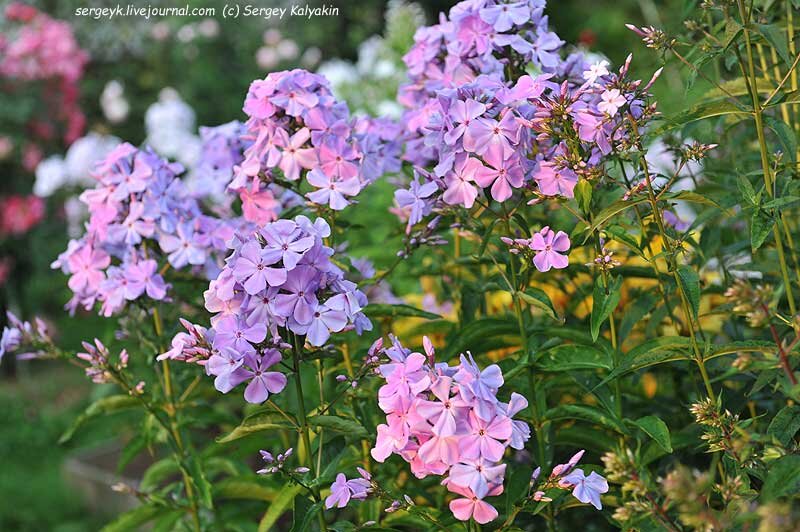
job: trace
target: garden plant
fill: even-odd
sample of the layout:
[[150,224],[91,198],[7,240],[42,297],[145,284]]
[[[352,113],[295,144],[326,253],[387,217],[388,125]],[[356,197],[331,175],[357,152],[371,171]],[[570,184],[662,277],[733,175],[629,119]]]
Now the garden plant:
[[[123,462],[145,454],[152,462],[138,483],[112,486],[139,499],[139,506],[115,518],[105,530],[290,530],[711,530],[791,531],[800,524],[800,390],[797,367],[800,350],[800,214],[797,2],[740,0],[691,1],[684,32],[673,35],[655,27],[628,27],[642,42],[620,65],[567,44],[550,28],[545,0],[469,0],[455,5],[434,24],[418,28],[403,60],[406,71],[396,98],[402,117],[354,115],[323,76],[301,69],[274,71],[242,88],[243,115],[202,131],[198,159],[185,167],[147,146],[122,142],[93,165],[93,184],[79,196],[89,213],[85,225],[53,263],[73,294],[65,306],[77,322],[93,311],[115,324],[114,338],[87,338],[78,354],[59,345],[42,319],[10,315],[0,352],[26,358],[66,360],[114,391],[95,400],[60,439],[63,444],[91,423],[133,411],[137,429],[122,451]],[[651,91],[663,81],[661,68],[638,80],[632,74],[637,58],[651,54],[684,72],[686,83],[704,87],[704,98],[679,113],[662,114]],[[352,250],[375,234],[370,204],[389,191],[391,235],[371,261]],[[394,293],[422,279],[426,303],[402,301]]]

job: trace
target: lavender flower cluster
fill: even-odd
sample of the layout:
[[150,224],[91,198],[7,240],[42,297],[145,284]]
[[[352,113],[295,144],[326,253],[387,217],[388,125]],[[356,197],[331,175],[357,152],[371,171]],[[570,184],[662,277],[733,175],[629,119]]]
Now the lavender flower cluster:
[[[265,371],[282,359],[278,347],[286,347],[282,340],[289,340],[291,335],[303,337],[313,346],[323,346],[333,333],[355,328],[358,334],[373,327],[361,310],[367,303],[366,298],[354,283],[345,279],[343,271],[331,261],[333,250],[322,241],[330,235],[329,223],[319,217],[313,222],[305,216],[298,216],[293,220],[278,220],[255,230],[237,233],[230,243],[233,251],[226,260],[226,265],[205,293],[206,310],[214,314],[211,320],[212,328],[207,332],[213,352],[206,365],[207,372],[216,377],[215,384],[218,390],[225,393],[254,376],[261,384],[248,386],[245,396],[247,401],[259,403],[267,399],[269,393],[278,393],[285,385],[285,378],[281,373]],[[295,346],[303,340],[292,339]]]
[[111,316],[124,308],[127,302],[136,300],[145,295],[154,300],[165,300],[169,288],[161,273],[168,267],[182,269],[188,267],[212,279],[221,269],[221,254],[226,250],[225,242],[233,235],[238,220],[223,220],[203,214],[196,200],[189,196],[179,175],[183,170],[180,165],[169,163],[148,149],[138,149],[124,142],[96,166],[92,176],[98,181],[96,187],[85,191],[80,198],[88,207],[90,216],[84,237],[69,242],[68,248],[52,265],[70,276],[68,284],[74,295],[66,307],[72,312],[80,306],[88,310],[100,301],[103,316]]
[[268,211],[250,206],[269,201],[271,194],[267,184],[280,176],[293,183],[303,177],[315,189],[305,195],[311,202],[337,210],[343,210],[361,190],[388,170],[399,168],[399,146],[390,123],[379,120],[351,120],[346,104],[335,101],[326,78],[300,69],[271,73],[263,80],[256,80],[251,85],[243,108],[249,118],[246,123],[247,133],[242,138],[251,143],[244,152],[244,159],[238,167],[229,188],[240,193],[245,211],[245,218],[260,225],[273,220]]

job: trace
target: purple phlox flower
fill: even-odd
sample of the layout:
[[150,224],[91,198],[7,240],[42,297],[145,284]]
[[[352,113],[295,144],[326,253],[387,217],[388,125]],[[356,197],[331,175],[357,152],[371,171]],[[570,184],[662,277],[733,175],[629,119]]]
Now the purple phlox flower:
[[194,265],[201,265],[205,263],[206,259],[206,251],[202,245],[198,242],[193,226],[192,222],[184,222],[178,224],[176,228],[176,235],[168,234],[162,234],[159,240],[159,244],[162,250],[168,254],[168,259],[170,263],[174,268],[179,269],[189,264]]
[[331,487],[331,494],[325,499],[325,507],[329,509],[335,507],[342,508],[346,506],[350,499],[365,499],[371,491],[371,485],[368,479],[358,478],[347,480],[343,473],[339,473]]
[[270,259],[277,257],[281,261],[286,270],[293,270],[303,256],[315,244],[315,236],[303,236],[303,230],[293,220],[279,220],[264,227],[260,231],[266,242],[265,252],[270,252]]
[[562,478],[559,484],[564,487],[573,486],[572,495],[581,502],[587,504],[592,504],[597,510],[601,510],[602,506],[600,498],[601,494],[608,492],[609,488],[607,480],[597,473],[593,471],[587,477],[582,469],[576,469]]
[[258,324],[248,325],[245,320],[231,316],[226,316],[217,322],[214,327],[216,334],[214,340],[214,347],[220,350],[227,346],[232,349],[241,357],[247,354],[255,353],[255,349],[252,344],[257,344],[262,342],[266,339],[267,327],[263,324]]
[[287,279],[286,268],[274,267],[269,267],[280,260],[280,254],[272,249],[263,250],[257,241],[250,241],[242,246],[235,261],[235,265],[232,271],[234,276],[242,285],[247,293],[252,295],[257,294],[268,286],[281,286]]
[[480,9],[480,15],[483,21],[491,25],[496,32],[505,32],[517,25],[521,25],[529,21],[531,16],[531,9],[523,2],[515,2],[511,3],[484,7]]
[[107,253],[100,249],[94,248],[90,243],[86,243],[68,257],[67,262],[71,276],[68,282],[68,286],[73,292],[78,293],[89,291],[93,292],[99,289],[100,283],[106,278],[103,270],[110,265],[110,257]]
[[502,202],[511,197],[512,193],[512,188],[518,188],[522,186],[524,178],[524,173],[516,157],[503,160],[494,158],[487,153],[486,158],[490,165],[489,167],[482,166],[475,174],[475,180],[477,184],[484,188],[491,185],[491,193],[493,198],[498,202]]
[[430,198],[438,189],[438,185],[433,181],[429,181],[423,184],[419,183],[419,177],[417,174],[411,183],[408,190],[404,189],[395,190],[394,196],[400,208],[410,208],[410,213],[407,225],[412,226],[420,222],[422,218],[431,212],[432,202]]
[[335,210],[341,210],[351,203],[345,196],[355,196],[361,191],[361,184],[357,177],[352,177],[341,180],[337,178],[329,176],[320,169],[316,168],[307,174],[307,182],[318,189],[305,195],[315,203],[322,205],[326,204]]
[[244,371],[248,373],[248,378],[251,379],[244,392],[244,397],[247,402],[258,404],[262,403],[268,399],[270,393],[276,394],[282,391],[288,382],[286,376],[279,372],[271,371],[266,370],[281,361],[281,353],[276,349],[268,349],[263,356],[252,354],[245,356],[245,360]]
[[233,349],[226,346],[211,356],[206,363],[205,368],[207,373],[216,377],[214,383],[215,388],[222,393],[227,393],[246,380],[251,375],[242,368],[245,358]]
[[[529,425],[524,421],[512,419],[512,433],[509,442],[509,446],[520,451],[524,448],[524,444],[530,439],[531,433]],[[528,407],[528,402],[525,397],[513,391],[509,402],[506,406],[502,403],[498,404],[507,417],[512,418],[519,412]]]
[[472,207],[478,194],[478,190],[472,183],[476,182],[481,172],[484,168],[478,159],[470,157],[465,154],[459,154],[453,166],[453,170],[444,176],[444,180],[447,187],[442,197],[445,202],[451,205],[462,205],[468,209]]
[[578,179],[577,175],[571,169],[565,168],[556,168],[554,163],[545,161],[539,164],[539,168],[534,177],[542,194],[550,196],[561,195],[567,198],[574,198],[574,188],[577,183]]
[[570,241],[568,235],[562,231],[555,232],[546,226],[532,236],[531,243],[531,247],[536,253],[533,260],[535,266],[541,272],[547,272],[552,268],[561,269],[566,268],[569,263],[567,256],[562,254],[570,249]]
[[126,295],[126,299],[133,300],[139,297],[141,294],[146,292],[149,297],[156,300],[162,300],[166,297],[166,293],[168,286],[164,281],[163,277],[158,273],[158,264],[154,259],[141,260],[133,264],[129,264],[125,270],[125,277],[127,281]]
[[458,100],[451,105],[449,112],[449,118],[456,126],[445,133],[444,139],[447,144],[453,145],[464,133],[472,121],[481,116],[487,110],[485,105],[470,98],[464,101]]
[[286,317],[292,317],[299,325],[309,325],[313,319],[313,315],[318,303],[316,292],[318,285],[318,274],[316,268],[300,265],[290,272],[285,283],[282,287],[283,293],[276,295],[275,306],[276,312]]
[[347,324],[347,314],[340,310],[334,310],[320,303],[314,311],[311,323],[308,325],[307,338],[310,344],[314,346],[322,346],[329,338],[331,332],[341,332]]
[[280,128],[276,130],[276,144],[283,146],[282,156],[279,165],[286,178],[292,181],[297,180],[300,176],[301,169],[312,169],[317,163],[317,154],[315,148],[302,148],[310,138],[310,133],[308,128],[303,127],[290,137],[286,131]]
[[155,229],[154,221],[142,219],[144,211],[144,205],[140,202],[131,202],[128,216],[121,223],[110,226],[108,230],[108,239],[115,242],[123,242],[129,246],[133,246],[140,243],[143,237],[151,237]]
[[502,479],[505,473],[506,468],[506,464],[500,464],[480,458],[473,460],[465,460],[455,465],[450,469],[449,478],[450,482],[458,486],[470,488],[478,498],[483,498],[488,494],[490,485],[498,479]]
[[340,139],[337,143],[326,143],[319,147],[319,154],[320,168],[326,175],[344,180],[357,177],[358,175],[358,166],[352,161],[356,160],[358,155],[355,149]]

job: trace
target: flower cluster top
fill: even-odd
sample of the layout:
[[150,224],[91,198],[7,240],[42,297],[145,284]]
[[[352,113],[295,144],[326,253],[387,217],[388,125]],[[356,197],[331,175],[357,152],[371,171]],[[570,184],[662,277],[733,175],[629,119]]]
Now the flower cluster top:
[[407,109],[403,119],[406,141],[405,158],[419,168],[409,187],[399,189],[394,197],[410,228],[430,212],[454,206],[469,208],[485,194],[486,199],[504,203],[516,193],[534,196],[533,201],[546,197],[573,197],[577,181],[602,178],[605,159],[612,151],[626,148],[627,124],[654,112],[644,103],[649,85],[627,79],[628,62],[616,73],[610,73],[604,60],[591,65],[580,52],[563,58],[557,53],[562,43],[547,27],[547,17],[542,14],[544,2],[536,0],[509,3],[486,0],[458,3],[438,25],[418,30],[415,45],[405,58],[411,82],[401,89],[400,100]]
[[72,312],[79,306],[89,309],[100,301],[102,315],[109,316],[124,308],[126,302],[135,300],[144,295],[156,300],[165,299],[168,288],[161,273],[168,267],[176,269],[192,268],[212,279],[220,271],[222,254],[240,221],[235,219],[224,221],[202,213],[196,200],[189,196],[179,175],[184,170],[178,165],[169,163],[151,151],[138,149],[124,142],[96,166],[93,175],[97,181],[97,186],[82,193],[81,199],[88,207],[90,216],[84,237],[70,242],[68,248],[52,265],[70,276],[68,284],[74,295],[67,306]]
[[[239,192],[245,205],[266,201],[263,195],[269,195],[266,183],[281,177],[290,182],[298,181],[302,176],[314,190],[306,194],[307,199],[318,205],[325,205],[334,210],[343,210],[363,188],[383,174],[386,169],[398,168],[399,148],[395,135],[385,133],[385,129],[394,127],[383,120],[352,120],[346,104],[336,101],[325,78],[302,69],[271,73],[263,80],[256,80],[251,84],[243,109],[249,117],[246,123],[247,132],[242,138],[250,143],[244,153],[244,159],[238,167],[230,188]],[[273,219],[265,214],[261,216],[245,212],[245,218],[261,225]],[[387,149],[385,143],[394,146]]]

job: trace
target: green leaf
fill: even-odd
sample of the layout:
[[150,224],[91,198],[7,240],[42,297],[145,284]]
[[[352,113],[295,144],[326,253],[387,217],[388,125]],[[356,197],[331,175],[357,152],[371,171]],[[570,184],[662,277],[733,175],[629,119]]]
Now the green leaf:
[[602,324],[612,313],[618,304],[621,294],[622,277],[619,276],[611,280],[607,293],[603,283],[602,277],[598,276],[595,280],[593,295],[593,304],[591,316],[591,331],[593,340],[596,341],[599,335],[599,331]]
[[753,114],[740,104],[732,102],[726,98],[719,98],[721,99],[704,101],[680,113],[665,121],[665,123],[655,129],[652,133],[655,135],[659,135],[667,131],[690,123],[696,121],[720,116],[735,115],[740,118],[750,117]]
[[173,511],[171,508],[154,504],[145,504],[119,515],[116,519],[101,529],[101,532],[127,532],[141,530],[143,525],[161,516]]
[[591,204],[593,189],[592,184],[586,179],[580,179],[574,188],[574,196],[582,212],[589,212]]
[[618,200],[598,213],[594,218],[592,225],[587,230],[587,235],[584,241],[588,240],[595,231],[613,217],[631,207],[648,200],[646,197],[642,196],[629,199],[630,200]]
[[654,365],[681,360],[690,360],[692,352],[691,342],[689,338],[678,336],[668,336],[647,341],[632,349],[627,353],[621,362],[600,384],[600,386],[624,374]]
[[772,229],[775,220],[762,210],[756,209],[753,213],[751,219],[751,246],[754,253],[761,247]]
[[773,24],[769,25],[763,24],[755,24],[751,26],[763,37],[767,40],[767,41],[775,50],[781,58],[786,64],[786,68],[791,67],[793,61],[789,51],[785,33],[778,26]]
[[683,291],[688,301],[694,317],[696,320],[699,313],[699,308],[701,295],[700,280],[696,271],[689,266],[684,265],[678,268],[677,273],[680,280]]
[[505,319],[499,318],[485,318],[469,322],[465,324],[458,330],[452,334],[445,351],[445,356],[455,356],[469,349],[478,350],[476,345],[480,344],[487,348],[490,345],[497,345],[497,337],[505,335],[513,335],[518,337],[519,333],[519,328],[517,322],[509,316]]
[[744,352],[752,352],[773,353],[776,349],[774,342],[759,340],[746,340],[744,341],[736,341],[723,344],[713,345],[704,357],[706,361],[717,357]]
[[169,457],[160,460],[149,466],[142,477],[139,488],[143,491],[151,491],[158,487],[162,481],[171,476],[178,473],[180,469],[177,463],[173,457]]
[[754,188],[747,177],[740,175],[737,179],[737,186],[744,200],[752,206],[757,206],[760,201],[760,196],[757,196],[756,192]]
[[557,321],[562,321],[558,315],[550,298],[543,290],[533,287],[528,287],[524,292],[520,291],[517,292],[517,296],[528,304],[544,311],[546,315]]
[[405,317],[413,317],[429,319],[442,319],[441,316],[409,305],[401,304],[396,305],[388,304],[369,304],[362,310],[369,318],[379,318],[388,317],[392,318]]
[[533,471],[531,467],[524,466],[514,467],[511,472],[505,488],[506,496],[506,514],[510,513],[514,505],[522,499],[526,494],[530,484],[531,475]]
[[303,489],[298,485],[289,485],[283,487],[270,505],[261,520],[258,527],[258,532],[268,532],[274,529],[276,523],[283,514],[293,503],[295,496]]
[[767,434],[775,438],[784,446],[788,446],[800,428],[800,406],[796,405],[785,406],[785,407],[778,412],[769,425],[767,430]]
[[72,424],[59,439],[58,443],[63,444],[70,440],[78,429],[86,422],[92,418],[135,407],[141,404],[134,396],[120,394],[99,399],[87,407],[84,411]]
[[796,155],[798,147],[797,137],[793,128],[787,124],[782,120],[767,116],[765,119],[767,126],[773,131],[781,145],[784,156],[788,158],[792,163],[796,162]]
[[572,344],[560,345],[545,351],[537,361],[536,367],[544,371],[555,372],[594,369],[600,369],[611,370],[613,362],[610,353],[591,346]]
[[277,492],[274,488],[273,489],[251,479],[240,477],[234,477],[215,482],[214,487],[214,492],[216,497],[224,499],[240,499],[269,501],[273,500]]
[[313,503],[309,498],[299,493],[294,499],[293,512],[293,523],[290,532],[304,532],[311,529],[311,525],[316,519],[317,515],[322,509],[323,501]]
[[228,434],[217,439],[217,443],[225,443],[239,439],[250,435],[254,433],[269,430],[296,430],[296,427],[290,424],[285,418],[269,413],[259,413],[248,416],[244,419],[241,424]]
[[795,454],[784,456],[773,462],[769,468],[761,493],[761,498],[765,503],[785,495],[792,494],[797,494],[800,490],[800,455]]
[[634,422],[638,427],[652,438],[662,449],[668,453],[672,453],[673,449],[671,443],[669,431],[667,425],[658,417],[651,415],[640,418]]
[[341,417],[332,415],[318,415],[314,416],[310,416],[307,420],[310,425],[328,429],[345,434],[348,438],[364,438],[368,437],[368,433],[361,423],[354,419]]
[[639,293],[630,304],[626,306],[622,315],[622,319],[619,328],[619,336],[620,342],[625,339],[636,324],[653,309],[659,299],[654,293],[648,291],[643,293]]
[[555,407],[547,411],[544,416],[544,420],[548,421],[552,421],[564,419],[573,420],[577,419],[605,427],[613,430],[621,434],[627,434],[628,431],[620,421],[597,408],[584,405],[570,404]]

